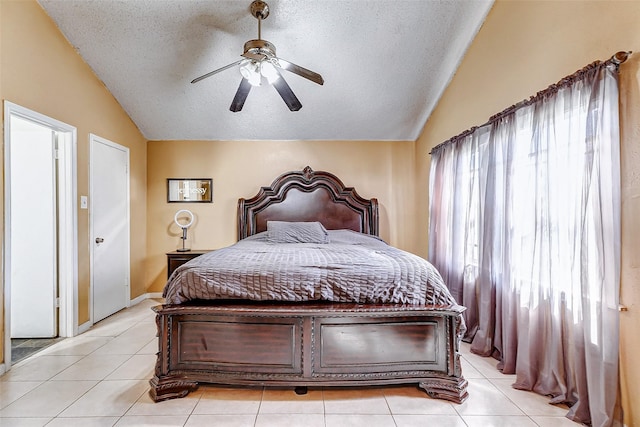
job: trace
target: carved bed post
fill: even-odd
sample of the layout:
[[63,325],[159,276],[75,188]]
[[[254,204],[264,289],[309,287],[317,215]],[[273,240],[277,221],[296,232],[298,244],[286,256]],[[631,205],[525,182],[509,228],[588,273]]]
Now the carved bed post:
[[151,386],[149,393],[152,399],[156,402],[176,398],[185,397],[188,393],[197,389],[198,385],[198,381],[189,381],[181,377],[172,378],[169,374],[169,362],[170,352],[169,350],[171,337],[169,333],[170,327],[171,317],[162,315],[162,310],[163,306],[157,306],[152,308],[156,313],[157,336],[159,340],[157,358],[155,369],[155,374],[149,382]]
[[[452,401],[456,403],[463,403],[468,397],[467,387],[469,382],[462,377],[462,371],[460,357],[459,346],[462,336],[462,312],[465,308],[461,307],[457,316],[451,316],[447,318],[448,325],[447,330],[450,331],[449,338],[449,348],[450,354],[448,358],[449,364],[449,376],[438,378],[431,378],[427,381],[423,381],[419,383],[419,387],[423,389],[430,397]],[[449,324],[453,321],[453,325]]]

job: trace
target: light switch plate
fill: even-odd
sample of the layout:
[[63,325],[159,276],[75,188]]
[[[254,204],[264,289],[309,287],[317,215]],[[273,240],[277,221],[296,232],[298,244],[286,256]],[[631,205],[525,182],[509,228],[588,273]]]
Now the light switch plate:
[[88,200],[87,196],[80,196],[80,208],[83,209],[87,209],[88,207]]

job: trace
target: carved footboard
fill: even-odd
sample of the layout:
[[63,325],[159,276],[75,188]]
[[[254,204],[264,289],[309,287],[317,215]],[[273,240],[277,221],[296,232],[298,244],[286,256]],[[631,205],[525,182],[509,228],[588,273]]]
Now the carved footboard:
[[167,305],[155,307],[159,341],[159,352],[154,376],[150,381],[150,394],[154,401],[183,397],[203,383],[238,385],[307,387],[315,386],[374,385],[416,383],[432,397],[462,403],[467,397],[467,383],[461,372],[459,346],[462,307],[431,307],[380,305],[328,304],[265,304],[183,305]]

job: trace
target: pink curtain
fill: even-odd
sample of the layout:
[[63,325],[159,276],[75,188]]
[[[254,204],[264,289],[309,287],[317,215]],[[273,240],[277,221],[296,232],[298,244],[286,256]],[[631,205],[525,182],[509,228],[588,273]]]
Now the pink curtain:
[[513,387],[551,396],[551,401],[571,406],[567,418],[596,426],[613,426],[618,388],[618,307],[620,264],[620,189],[618,95],[618,63],[609,61],[591,64],[546,90],[492,118],[487,124],[470,130],[435,148],[432,153],[430,184],[430,217],[429,252],[431,262],[439,269],[457,301],[468,308],[465,314],[467,330],[464,340],[470,342],[472,353],[499,358],[499,369],[518,377]]

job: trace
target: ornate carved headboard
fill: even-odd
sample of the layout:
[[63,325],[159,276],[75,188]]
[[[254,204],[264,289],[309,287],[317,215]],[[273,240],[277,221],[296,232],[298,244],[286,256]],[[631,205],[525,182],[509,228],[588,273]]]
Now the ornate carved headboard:
[[241,198],[238,202],[238,239],[240,240],[267,229],[267,221],[273,220],[284,221],[320,221],[326,229],[348,229],[377,236],[379,231],[377,198],[365,199],[358,195],[354,188],[345,186],[335,175],[322,171],[314,171],[308,166],[301,171],[294,171],[285,173],[276,178],[269,187],[262,187],[256,196],[248,199]]

